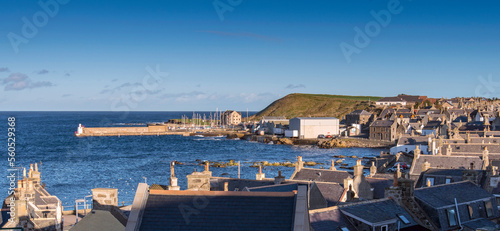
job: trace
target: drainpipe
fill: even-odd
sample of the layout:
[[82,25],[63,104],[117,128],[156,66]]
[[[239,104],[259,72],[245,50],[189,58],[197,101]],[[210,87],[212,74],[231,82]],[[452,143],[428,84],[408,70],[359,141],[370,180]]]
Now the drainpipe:
[[460,230],[463,230],[463,228],[461,224],[459,211],[458,204],[456,198],[454,198],[456,208],[458,221],[460,228]]

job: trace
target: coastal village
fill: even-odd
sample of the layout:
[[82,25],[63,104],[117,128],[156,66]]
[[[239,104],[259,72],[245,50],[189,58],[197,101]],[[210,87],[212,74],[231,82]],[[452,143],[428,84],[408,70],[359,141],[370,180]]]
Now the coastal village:
[[[384,147],[386,151],[375,157],[357,158],[355,166],[345,166],[340,158],[325,161],[330,165],[318,168],[299,155],[291,167],[295,169],[291,176],[283,176],[280,171],[270,176],[262,172],[265,163],[255,165],[255,179],[247,179],[212,176],[212,169],[223,164],[203,161],[204,171],[195,171],[185,176],[175,175],[177,160],[170,160],[170,165],[163,173],[169,176],[169,182],[139,183],[132,205],[118,205],[118,191],[114,188],[92,188],[92,203],[89,207],[83,199],[81,206],[76,205],[74,210],[64,211],[56,192],[48,192],[36,163],[25,169],[11,196],[5,198],[2,211],[2,227],[14,230],[104,230],[108,231],[161,230],[298,230],[313,231],[334,230],[349,231],[430,230],[500,230],[500,105],[499,101],[483,98],[432,99],[425,96],[400,95],[371,101],[365,110],[353,110],[339,118],[331,117],[300,117],[288,118],[278,115],[251,119],[236,111],[225,111],[197,121],[181,119],[141,126],[87,128],[80,124],[74,136],[177,135],[220,136],[284,145],[316,145],[321,148],[366,147]],[[180,188],[177,177],[187,177],[187,188]]]

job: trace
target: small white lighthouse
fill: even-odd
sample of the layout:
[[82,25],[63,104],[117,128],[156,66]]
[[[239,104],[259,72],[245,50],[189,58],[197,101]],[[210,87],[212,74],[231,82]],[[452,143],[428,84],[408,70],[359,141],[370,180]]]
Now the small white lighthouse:
[[76,135],[79,135],[83,133],[83,127],[80,123],[79,126],[78,126]]

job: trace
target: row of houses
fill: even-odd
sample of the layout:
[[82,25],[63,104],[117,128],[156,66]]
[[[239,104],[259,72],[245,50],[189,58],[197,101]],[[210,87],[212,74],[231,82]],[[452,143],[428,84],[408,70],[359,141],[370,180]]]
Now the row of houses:
[[[267,178],[260,166],[255,179],[244,179],[213,176],[207,163],[203,172],[195,171],[187,176],[188,184],[186,189],[182,190],[177,186],[174,165],[171,164],[169,185],[139,183],[132,207],[124,214],[128,214],[125,222],[120,221],[121,217],[108,211],[117,206],[115,202],[101,204],[70,230],[89,230],[93,227],[108,227],[108,230],[293,230],[434,230],[496,230],[500,228],[498,224],[499,212],[497,198],[493,193],[499,190],[498,183],[499,176],[495,168],[488,168],[483,170],[454,168],[453,162],[441,160],[448,165],[443,168],[416,164],[417,168],[422,168],[417,177],[413,177],[418,171],[405,174],[399,170],[393,174],[380,173],[373,162],[367,175],[364,171],[365,167],[360,158],[351,172],[339,170],[333,165],[328,169],[321,169],[304,167],[304,161],[299,156],[293,173],[288,179],[279,172],[275,177]],[[106,217],[100,220],[96,219],[96,213]],[[416,158],[417,163],[421,159],[423,154]],[[475,163],[482,167],[485,164]]]

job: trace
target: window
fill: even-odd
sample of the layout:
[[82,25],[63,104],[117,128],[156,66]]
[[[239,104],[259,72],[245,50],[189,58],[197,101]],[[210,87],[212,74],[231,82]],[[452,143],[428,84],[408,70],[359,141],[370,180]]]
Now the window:
[[381,231],[388,231],[388,225],[383,225],[385,226],[381,226]]
[[485,201],[485,206],[487,217],[489,217],[493,216],[493,210],[491,201]]
[[400,214],[398,215],[397,215],[401,221],[405,224],[409,224],[410,222],[404,215]]
[[473,219],[474,215],[473,211],[473,207],[470,205],[468,205],[469,218],[472,219]]
[[457,220],[456,213],[455,209],[447,209],[447,213],[448,221],[450,227],[458,225],[457,224]]
[[451,178],[446,178],[445,180],[445,184],[450,184],[451,182]]
[[427,184],[425,185],[429,186],[433,186],[434,184],[434,178],[432,177],[427,177]]

